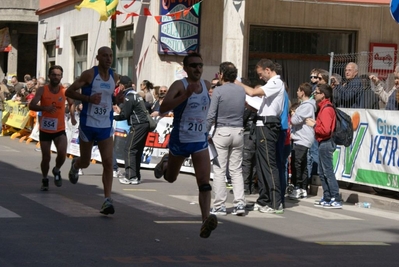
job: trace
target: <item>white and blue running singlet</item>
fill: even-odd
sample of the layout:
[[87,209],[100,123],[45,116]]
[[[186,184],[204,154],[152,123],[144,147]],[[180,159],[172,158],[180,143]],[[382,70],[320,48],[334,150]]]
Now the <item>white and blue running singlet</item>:
[[[201,79],[202,92],[198,94],[194,93],[186,100],[178,106],[173,110],[174,114],[173,127],[171,135],[179,138],[181,143],[202,142],[207,141],[207,136],[208,134],[206,129],[207,117],[208,112],[210,103],[210,99],[207,88],[205,82]],[[185,77],[180,81],[182,81],[185,89],[187,89],[188,83]]]
[[101,101],[98,105],[91,103],[83,102],[83,108],[80,114],[80,124],[85,126],[99,128],[107,128],[112,127],[113,116],[112,101],[112,96],[115,88],[115,84],[113,71],[109,68],[109,77],[108,81],[104,81],[101,77],[98,71],[98,66],[93,67],[94,71],[94,76],[93,80],[89,86],[82,87],[82,94],[85,95],[90,96],[97,93],[101,93]]

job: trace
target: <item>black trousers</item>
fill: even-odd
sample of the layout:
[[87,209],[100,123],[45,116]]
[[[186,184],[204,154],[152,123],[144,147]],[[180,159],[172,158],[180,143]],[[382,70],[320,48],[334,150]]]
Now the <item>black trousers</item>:
[[296,144],[294,144],[291,156],[291,168],[292,180],[292,184],[300,188],[307,190],[308,171],[307,164],[307,156],[308,148],[304,146]]
[[281,127],[281,123],[268,123],[263,126],[256,126],[256,167],[258,179],[259,191],[259,198],[257,199],[257,203],[262,206],[268,206],[274,209],[277,209],[281,203],[282,198],[281,193],[281,188],[280,184],[279,171],[277,167],[276,152],[276,145],[279,138]]
[[140,168],[142,156],[144,149],[146,138],[149,131],[149,123],[140,124],[132,125],[128,134],[125,149],[124,148],[125,156],[125,170],[126,172],[125,177],[128,179],[136,178],[140,180],[141,179]]
[[256,156],[255,158],[256,148],[255,141],[251,139],[251,135],[249,134],[244,134],[244,144],[243,151],[242,168],[242,172],[244,183],[244,191],[248,193],[254,193],[255,189],[254,177],[255,171],[254,171],[256,163]]

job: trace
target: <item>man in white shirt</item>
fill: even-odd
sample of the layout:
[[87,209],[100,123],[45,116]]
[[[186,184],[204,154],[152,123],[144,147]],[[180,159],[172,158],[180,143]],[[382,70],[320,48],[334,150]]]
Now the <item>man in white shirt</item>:
[[282,200],[284,189],[281,189],[278,169],[276,162],[276,145],[279,137],[281,126],[281,121],[280,117],[283,109],[284,101],[284,96],[285,86],[279,75],[276,74],[276,66],[270,59],[261,59],[256,66],[257,73],[260,79],[266,82],[266,85],[256,88],[251,88],[237,81],[236,82],[244,87],[246,94],[251,97],[257,96],[262,98],[262,103],[257,111],[256,132],[256,164],[259,188],[259,197],[254,205],[254,209],[263,213],[273,213],[280,214],[284,212],[282,204]]

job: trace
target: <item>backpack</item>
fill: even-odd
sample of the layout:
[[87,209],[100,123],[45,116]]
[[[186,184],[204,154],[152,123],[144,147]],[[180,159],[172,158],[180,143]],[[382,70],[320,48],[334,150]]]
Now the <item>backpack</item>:
[[336,116],[336,123],[335,128],[332,133],[332,137],[336,145],[342,145],[346,147],[349,147],[352,143],[354,131],[353,130],[352,120],[350,116],[341,110],[336,108],[335,106],[328,104],[327,106],[334,108]]

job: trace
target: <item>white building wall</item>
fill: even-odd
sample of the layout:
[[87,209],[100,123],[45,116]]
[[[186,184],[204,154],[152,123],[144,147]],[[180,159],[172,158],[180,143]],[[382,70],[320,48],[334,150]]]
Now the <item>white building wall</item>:
[[[61,35],[62,49],[57,49],[56,60],[56,64],[61,65],[64,69],[64,75],[63,82],[71,82],[75,79],[73,65],[74,56],[72,37],[88,34],[88,68],[97,64],[95,57],[98,48],[102,46],[111,46],[110,30],[111,26],[111,20],[104,22],[99,22],[99,14],[94,10],[83,8],[79,11],[72,6],[62,9],[50,12],[40,16],[38,19],[44,22],[38,24],[38,60],[37,77],[45,76],[46,57],[45,44],[56,40],[56,28],[61,26]],[[117,18],[117,27],[125,26],[130,24],[134,24],[134,39],[133,68],[133,73],[129,74],[135,84],[139,84],[144,80],[149,80],[155,85],[164,85],[169,86],[179,77],[175,74],[182,69],[183,56],[159,55],[157,42],[159,29],[159,25],[153,17],[142,16],[138,17],[130,18],[125,21],[126,15],[119,15]],[[142,8],[146,7],[149,8],[152,14],[159,14],[159,0],[154,0],[149,4],[143,4]],[[213,77],[217,71],[217,66],[204,67],[204,78],[208,79]],[[140,72],[136,71],[140,62],[142,62]]]
[[92,66],[97,65],[96,56],[98,48],[111,45],[110,33],[111,21],[103,22],[98,21],[99,16],[98,13],[90,9],[82,9],[79,11],[70,6],[56,11],[57,14],[48,13],[44,16],[40,16],[38,27],[38,58],[37,77],[46,76],[47,72],[46,68],[46,56],[45,43],[56,41],[56,28],[60,27],[61,31],[60,42],[61,48],[57,49],[56,54],[56,64],[62,66],[64,70],[64,76],[62,82],[73,82],[74,78],[74,54],[72,38],[78,36],[88,34],[88,59],[87,64],[89,69]]

